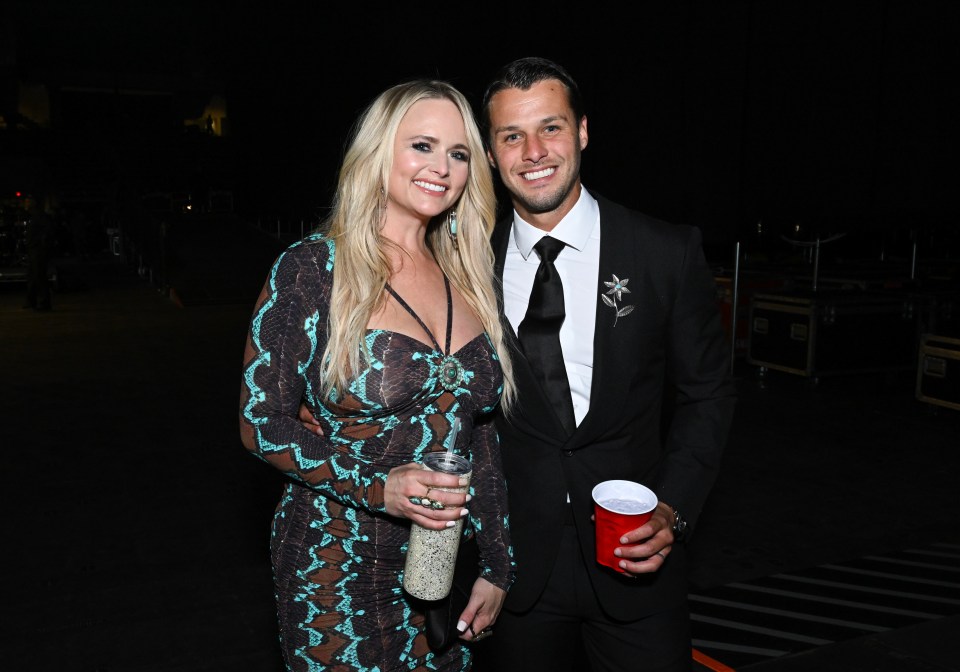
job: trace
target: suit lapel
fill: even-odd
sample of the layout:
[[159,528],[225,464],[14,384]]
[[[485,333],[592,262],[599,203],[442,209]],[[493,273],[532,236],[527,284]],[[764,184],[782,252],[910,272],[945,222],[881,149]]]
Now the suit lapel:
[[519,350],[519,341],[512,325],[505,315],[503,291],[503,275],[512,224],[512,220],[506,219],[498,222],[491,237],[491,244],[494,254],[494,260],[495,288],[500,318],[508,343],[513,350]]
[[[599,263],[595,297],[597,302],[593,348],[593,367],[589,410],[573,436],[580,444],[585,437],[602,430],[607,423],[605,411],[617,412],[624,402],[624,391],[628,385],[629,375],[624,374],[624,368],[630,368],[632,356],[628,348],[633,340],[630,336],[640,315],[635,312],[617,318],[617,310],[629,306],[638,306],[644,294],[645,279],[637,257],[639,251],[635,244],[633,227],[627,222],[615,217],[603,198],[595,195],[600,208],[601,234]],[[623,293],[615,308],[608,305],[602,298],[611,289],[604,283],[613,281],[614,274],[621,281],[628,280],[629,293]]]
[[565,443],[569,437],[564,430],[559,418],[543,391],[522,351],[517,335],[505,314],[502,282],[506,256],[512,229],[512,216],[498,222],[491,239],[491,244],[495,257],[494,262],[495,282],[501,322],[512,357],[514,374],[522,400],[518,407],[519,411],[511,416],[511,422],[525,423],[528,432],[540,435],[552,442]]

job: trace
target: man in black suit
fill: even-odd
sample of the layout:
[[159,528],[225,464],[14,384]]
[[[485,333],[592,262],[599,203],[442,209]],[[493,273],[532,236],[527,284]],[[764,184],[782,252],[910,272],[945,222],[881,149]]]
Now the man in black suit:
[[[490,638],[476,645],[475,672],[584,670],[618,672],[690,670],[691,648],[682,536],[691,532],[715,479],[736,400],[715,294],[715,282],[703,256],[701,236],[697,228],[665,223],[615,204],[580,184],[580,159],[588,141],[587,123],[577,84],[561,66],[542,58],[523,58],[502,68],[483,96],[481,117],[489,160],[509,192],[514,210],[497,226],[493,239],[497,275],[503,279],[503,307],[513,345],[519,408],[498,423],[510,506],[509,522],[519,574]],[[641,482],[659,495],[653,519],[624,536],[619,573],[596,562],[591,489],[608,478]],[[537,282],[551,282],[562,280],[560,316],[541,319],[556,308],[534,308]],[[550,369],[550,321],[559,328],[559,368]],[[540,240],[547,234],[556,241],[552,267],[540,257]]]

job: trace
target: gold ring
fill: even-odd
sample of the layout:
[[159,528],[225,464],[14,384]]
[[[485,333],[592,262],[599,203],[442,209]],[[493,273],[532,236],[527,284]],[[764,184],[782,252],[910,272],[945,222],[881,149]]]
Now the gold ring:
[[[493,635],[493,630],[488,627],[475,634],[471,640],[472,642],[476,642],[486,638]],[[471,634],[473,631],[471,627]]]

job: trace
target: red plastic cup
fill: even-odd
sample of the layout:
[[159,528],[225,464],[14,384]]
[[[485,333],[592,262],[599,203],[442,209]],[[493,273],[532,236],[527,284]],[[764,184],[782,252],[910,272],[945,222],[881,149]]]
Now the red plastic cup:
[[616,548],[629,545],[620,543],[620,539],[624,534],[641,526],[651,518],[658,502],[657,497],[653,491],[639,483],[623,480],[609,480],[600,483],[593,488],[592,495],[594,502],[596,545],[596,562],[622,573],[626,573],[618,565],[621,559],[613,554]]

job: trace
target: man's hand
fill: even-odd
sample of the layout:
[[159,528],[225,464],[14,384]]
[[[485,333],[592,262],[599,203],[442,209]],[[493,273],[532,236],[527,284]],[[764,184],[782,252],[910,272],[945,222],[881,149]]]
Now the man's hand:
[[323,432],[319,422],[309,409],[305,403],[301,402],[298,414],[298,418],[301,422],[305,429],[320,436],[323,436]]
[[619,541],[627,545],[616,548],[613,554],[622,558],[618,565],[629,574],[640,574],[658,571],[666,561],[674,542],[673,525],[674,517],[673,510],[667,503],[659,502],[650,520],[643,525],[623,535]]

